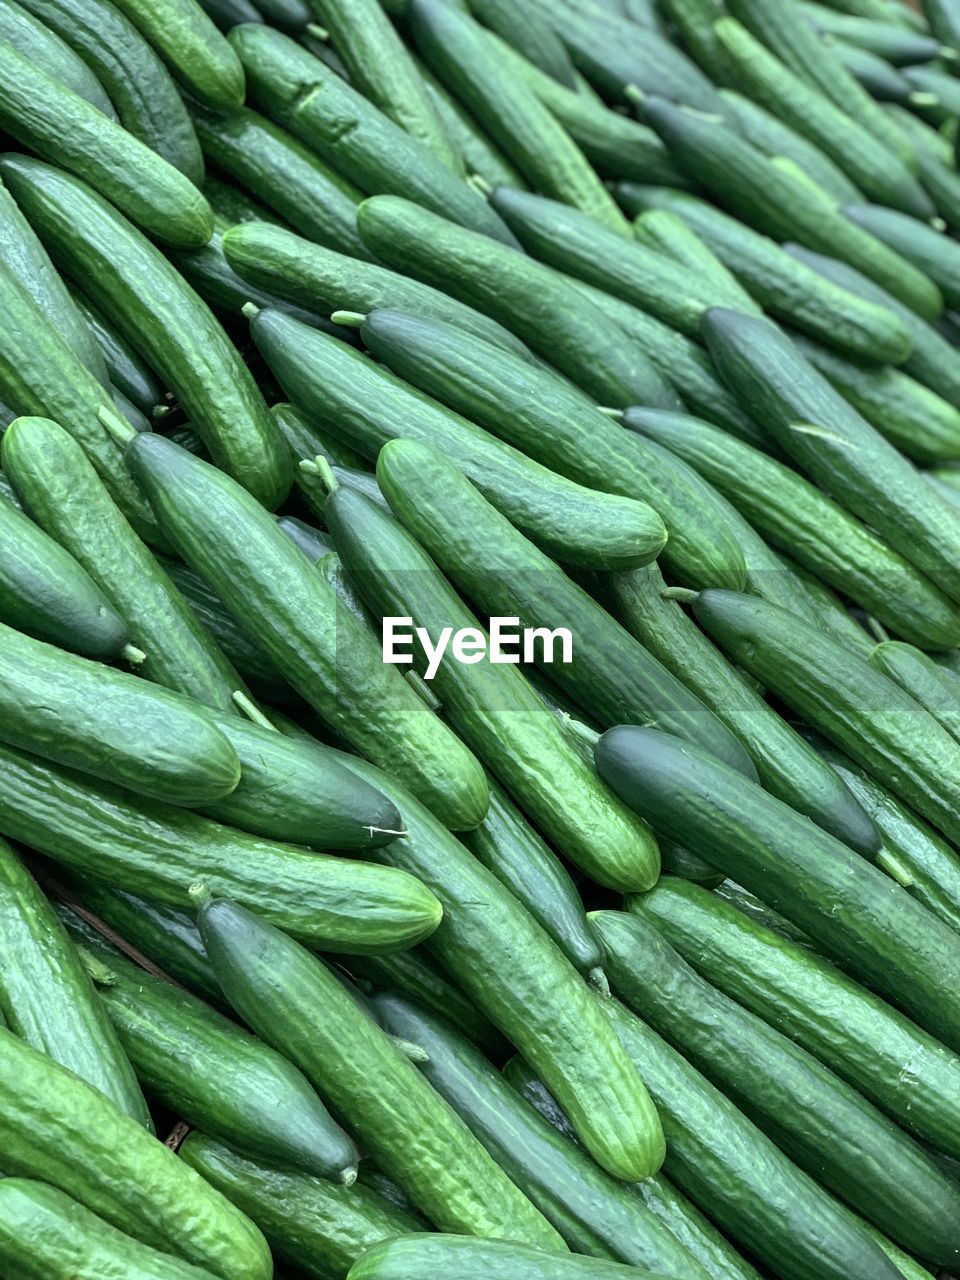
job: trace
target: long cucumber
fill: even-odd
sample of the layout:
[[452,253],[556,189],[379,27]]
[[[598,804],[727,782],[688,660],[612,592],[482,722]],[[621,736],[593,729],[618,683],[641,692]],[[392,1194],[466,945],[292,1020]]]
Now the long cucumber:
[[895,66],[903,65],[907,66],[937,60],[944,48],[935,37],[878,19],[871,19],[842,12],[822,3],[803,3],[800,8],[808,21],[820,32],[868,51]]
[[42,14],[37,14],[32,4],[21,3],[16,0],[4,0],[0,5],[0,39],[11,44],[26,58],[93,106],[109,119],[116,121],[117,115],[110,97],[97,76],[57,32],[54,25],[46,22]]
[[960,307],[960,249],[949,236],[918,219],[896,210],[865,204],[845,205],[843,212],[854,223],[876,237],[928,276],[939,288],[950,308]]
[[533,5],[518,7],[506,0],[469,0],[470,11],[489,30],[497,34],[500,44],[514,51],[543,75],[574,92],[578,87],[578,75],[569,54],[562,41],[548,21],[538,13]]
[[99,348],[110,382],[116,390],[121,392],[145,414],[152,415],[164,398],[164,391],[152,370],[135,352],[118,330],[77,291],[71,290],[75,304]]
[[243,69],[229,43],[219,32],[195,0],[119,0],[118,6],[169,66],[175,77],[195,96],[213,106],[224,108],[236,107],[243,101],[245,88]]
[[632,1280],[660,1280],[647,1272],[619,1264],[575,1255],[550,1253],[521,1244],[488,1239],[476,1240],[460,1236],[421,1233],[388,1240],[369,1249],[351,1269],[348,1280],[413,1280],[417,1277],[436,1272],[462,1280]]

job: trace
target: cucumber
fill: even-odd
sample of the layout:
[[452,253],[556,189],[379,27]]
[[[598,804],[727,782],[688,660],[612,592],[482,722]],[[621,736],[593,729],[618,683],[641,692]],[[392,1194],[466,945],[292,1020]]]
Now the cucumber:
[[618,197],[631,214],[659,208],[678,215],[706,242],[769,314],[863,362],[902,362],[911,350],[906,315],[922,325],[916,314],[897,302],[897,313],[867,297],[856,296],[839,281],[828,282],[806,266],[806,261],[788,257],[776,242],[694,196],[660,187],[656,188],[618,184]]
[[180,1158],[223,1194],[262,1229],[276,1258],[297,1267],[297,1273],[313,1280],[344,1280],[352,1263],[367,1248],[384,1239],[418,1230],[418,1220],[360,1182],[349,1188],[288,1169],[280,1169],[245,1156],[199,1131],[193,1131],[179,1149]]
[[617,494],[601,494],[556,473],[415,390],[359,352],[318,331],[307,329],[281,312],[268,308],[252,316],[251,329],[255,344],[288,397],[309,419],[373,461],[385,441],[398,436],[439,443],[483,488],[511,520],[560,559],[590,567],[606,568],[649,561],[662,549],[665,539],[663,520],[644,502]]
[[[291,516],[283,516],[278,519],[278,524],[307,557],[315,564],[334,552],[333,540],[328,533]],[[292,406],[276,406],[280,408],[292,410]],[[344,468],[337,468],[341,473]]]
[[491,186],[504,182],[522,187],[523,181],[516,169],[494,145],[473,118],[460,103],[419,59],[414,58],[416,69],[454,151],[457,171],[478,177]]
[[277,226],[284,226],[283,221],[264,206],[255,201],[252,196],[231,183],[225,178],[221,179],[215,175],[207,174],[202,183],[202,189],[213,209],[218,229],[233,226],[245,222],[267,222]]
[[198,0],[204,10],[213,20],[221,31],[229,31],[231,27],[241,22],[263,22],[263,17],[254,7],[250,0]]
[[15,0],[3,0],[0,4],[0,39],[13,45],[25,58],[89,103],[109,119],[116,121],[117,115],[110,97],[97,76],[58,33],[54,24],[48,24],[36,11],[32,3],[22,3]]
[[499,44],[513,51],[542,75],[548,76],[553,82],[572,91],[578,91],[578,75],[564,44],[548,21],[539,14],[534,5],[516,6],[508,0],[469,0],[469,8],[478,21],[497,35]]
[[850,651],[864,657],[868,656],[875,636],[872,629],[877,625],[875,620],[862,616],[862,621],[855,617],[841,597],[812,573],[799,567],[794,561],[785,556],[781,556],[782,562],[793,574],[809,598],[822,626]]
[[406,779],[454,827],[468,829],[481,821],[487,806],[487,782],[476,759],[424,705],[398,672],[382,664],[380,646],[363,625],[338,604],[338,597],[256,501],[231,479],[165,439],[143,436],[129,442],[127,462],[187,564],[203,576],[244,629],[263,646],[283,674],[336,731],[387,769]]
[[463,837],[467,847],[527,909],[553,939],[575,967],[588,978],[602,985],[603,952],[586,921],[584,908],[574,883],[564,866],[498,785],[491,783],[489,811],[479,827]]
[[60,916],[80,950],[113,1026],[144,1088],[150,1095],[187,1122],[259,1159],[351,1185],[356,1178],[358,1154],[352,1142],[334,1121],[300,1072],[280,1056],[195,996],[133,964],[67,908]]
[[951,648],[960,642],[960,613],[927,578],[867,527],[789,467],[712,426],[694,418],[638,408],[626,411],[625,424],[677,453],[715,486],[775,545],[892,630],[924,648]]
[[945,150],[943,144],[946,140],[936,130],[932,129],[910,111],[891,103],[886,109],[897,124],[910,139],[917,153],[920,178],[935,204],[937,212],[948,225],[954,228],[960,227],[960,175],[957,171],[953,154],[948,143]]
[[912,99],[912,107],[938,126],[949,126],[953,118],[957,115],[960,98],[955,77],[946,71],[922,67],[905,68],[903,74],[916,92]]
[[615,576],[611,584],[613,598],[625,626],[706,703],[747,748],[764,788],[849,846],[871,858],[881,843],[878,830],[845,786],[840,785],[805,741],[709,642],[685,614],[678,603],[663,597],[665,584],[655,565],[645,569]]
[[[877,101],[883,103],[898,103],[906,106],[911,103],[914,90],[908,79],[888,62],[861,47],[841,41],[827,41],[828,45],[844,67],[868,92]],[[919,157],[917,163],[919,173]]]
[[745,402],[804,471],[829,494],[865,522],[895,550],[924,572],[954,600],[960,593],[955,567],[960,557],[960,517],[932,491],[913,467],[868,424],[805,360],[789,339],[770,324],[731,312],[713,310],[705,319],[702,332],[722,378]]
[[689,225],[680,217],[666,210],[652,210],[638,216],[633,226],[635,240],[694,272],[703,276],[724,300],[724,305],[750,313],[760,314],[752,299],[733,274]]
[[658,133],[674,160],[723,206],[761,232],[778,240],[795,239],[809,248],[838,257],[865,272],[925,318],[936,318],[942,309],[942,297],[932,280],[900,255],[843,216],[826,195],[803,177],[778,165],[721,122],[652,97],[643,103],[644,119]]
[[267,506],[273,507],[285,497],[291,478],[290,462],[250,372],[212,314],[160,252],[93,191],[73,177],[31,159],[7,157],[2,163],[3,175],[16,198],[61,266],[92,295],[93,301],[123,330],[176,396],[218,464],[231,472]]
[[[615,791],[646,816],[666,837],[680,840],[811,935],[826,955],[837,958],[849,971],[876,988],[948,1043],[958,1041],[952,998],[942,979],[960,959],[958,937],[884,874],[778,800],[750,784],[720,762],[657,730],[623,726],[605,733],[595,751],[599,770]],[[663,802],[669,792],[672,807]]]
[[212,1280],[213,1274],[132,1239],[61,1191],[34,1179],[5,1178],[0,1189],[0,1261],[7,1275],[23,1280],[98,1280],[111,1273],[143,1280]]
[[[312,420],[308,420],[293,404],[280,403],[272,407],[272,412],[293,457],[300,460],[315,460],[321,457],[327,461],[336,483],[355,488],[385,506],[374,476],[363,459],[344,446],[320,433]],[[298,521],[291,524],[289,517],[281,517],[278,523],[314,564],[334,550],[332,542],[327,535]],[[322,522],[328,487],[316,469],[307,470],[298,466],[295,483],[310,511]],[[343,464],[336,459],[341,456],[350,460]]]
[[[300,34],[313,17],[307,0],[258,0],[257,6],[265,21],[283,30],[292,31],[296,34]],[[385,11],[388,5],[384,5]]]
[[931,226],[897,211],[864,204],[844,206],[844,214],[858,226],[875,236],[917,267],[936,283],[950,308],[960,307],[960,249],[950,237]]
[[661,0],[662,11],[675,29],[683,45],[703,71],[719,86],[729,85],[731,74],[714,31],[715,22],[724,14],[722,0]]
[[496,1165],[465,1125],[420,1076],[416,1068],[323,965],[291,939],[237,905],[224,900],[210,900],[200,909],[199,920],[202,937],[221,983],[236,1011],[261,1035],[299,1066],[339,1114],[348,1115],[352,1132],[382,1170],[395,1179],[436,1225],[474,1234],[499,1234],[561,1249],[563,1243],[544,1218]]
[[[474,234],[405,201],[386,195],[364,201],[358,213],[358,224],[365,243],[379,259],[459,298],[513,329],[530,347],[601,403],[622,406],[636,402],[665,403],[676,398],[643,352],[551,268],[520,253]],[[530,308],[530,297],[538,297],[538,307]],[[598,237],[605,229],[596,226]],[[579,211],[566,210],[570,217]]]
[[400,440],[386,444],[378,457],[377,474],[382,491],[401,522],[452,581],[478,607],[483,616],[519,617],[521,626],[543,628],[548,635],[565,626],[573,636],[570,654],[558,663],[542,649],[532,660],[546,666],[548,677],[586,708],[603,728],[622,722],[656,723],[701,746],[752,778],[757,775],[742,746],[711,711],[599,605],[592,597],[494,510],[453,464],[428,446]]
[[954,0],[921,0],[921,11],[932,32],[941,43],[952,48],[960,48],[960,10]]
[[805,18],[821,33],[866,50],[894,66],[907,66],[933,61],[940,57],[943,47],[934,37],[877,19],[866,18],[840,12],[823,4],[803,3],[801,9]]
[[[736,541],[724,528],[724,509],[688,486],[686,470],[658,451],[649,451],[612,423],[567,382],[442,321],[379,308],[368,314],[358,331],[367,349],[401,378],[557,472],[597,490],[650,501],[665,522],[669,538],[660,555],[682,582],[704,585],[721,580],[744,580],[736,573],[739,551]],[[585,434],[591,439],[590,450],[582,448]]]
[[74,290],[72,296],[79,313],[95,340],[106,368],[109,382],[117,391],[121,392],[144,414],[151,416],[164,400],[164,390],[150,367],[137,354],[118,330],[81,294]]
[[203,178],[203,159],[186,108],[168,72],[146,40],[118,7],[106,0],[21,0],[24,6],[71,47],[103,85],[123,127],[185,175],[192,182],[199,186]]
[[455,219],[481,233],[504,241],[510,235],[480,195],[454,173],[432,149],[399,126],[316,57],[294,41],[269,27],[250,24],[234,28],[229,37],[246,70],[252,101],[278,124],[286,128],[366,194],[391,192],[408,197]]
[[396,995],[377,996],[375,1005],[389,1031],[423,1047],[428,1055],[420,1070],[427,1080],[461,1117],[499,1165],[545,1215],[576,1253],[629,1265],[684,1280],[708,1280],[708,1274],[644,1204],[633,1189],[622,1186],[592,1162],[583,1149],[567,1141],[523,1099],[477,1049],[438,1018],[432,1017]]
[[441,0],[411,0],[410,25],[418,48],[426,63],[453,94],[459,98],[533,187],[577,208],[624,237],[630,230],[611,196],[575,142],[533,91],[502,62],[496,47],[470,15]]
[[801,1168],[908,1249],[941,1266],[955,1260],[960,1246],[958,1204],[960,1192],[913,1140],[805,1050],[718,991],[696,974],[644,918],[612,910],[591,913],[607,949],[613,986],[621,998],[734,1102]]
[[[817,949],[806,934],[781,915],[773,910],[758,898],[733,881],[726,879],[712,891],[714,895],[737,910],[762,927],[805,950],[816,953]],[[630,903],[627,909],[635,910],[635,904]],[[818,753],[823,754],[818,743]]]
[[356,229],[356,208],[363,195],[294,137],[254,111],[244,107],[228,114],[195,107],[191,115],[206,158],[278,213],[283,221],[311,240],[358,258],[369,257]]
[[115,889],[146,897],[158,904],[182,908],[191,907],[190,886],[199,880],[216,892],[227,892],[290,932],[326,950],[371,951],[398,949],[420,941],[437,926],[440,908],[432,894],[408,874],[316,854],[305,856],[302,848],[265,840],[221,825],[187,811],[129,797],[118,789],[94,785],[81,776],[4,746],[0,750],[0,829],[12,839],[25,843],[75,871],[109,882]]
[[226,108],[238,106],[243,102],[245,89],[243,69],[233,49],[195,0],[117,0],[117,6],[136,27],[166,63],[177,80],[196,97],[212,106]]

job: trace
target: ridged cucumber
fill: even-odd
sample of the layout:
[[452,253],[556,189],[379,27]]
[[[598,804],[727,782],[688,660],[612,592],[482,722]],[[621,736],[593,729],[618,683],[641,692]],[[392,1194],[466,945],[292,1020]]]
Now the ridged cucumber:
[[570,56],[563,43],[548,21],[531,5],[520,8],[507,0],[469,0],[470,10],[482,24],[499,37],[500,43],[514,51],[543,75],[547,76],[556,83],[573,91],[577,90],[578,76]]
[[229,108],[242,104],[245,88],[243,69],[225,37],[220,34],[195,0],[118,0],[117,6],[138,29],[168,65],[176,78],[196,97],[216,107]]

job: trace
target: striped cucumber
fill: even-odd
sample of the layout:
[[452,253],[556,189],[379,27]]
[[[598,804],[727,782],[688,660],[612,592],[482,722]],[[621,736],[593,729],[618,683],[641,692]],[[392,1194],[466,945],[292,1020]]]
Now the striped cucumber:
[[145,361],[141,359],[118,330],[75,289],[72,294],[77,308],[99,348],[112,386],[123,394],[145,414],[151,416],[164,399],[164,391],[156,376]]
[[215,107],[230,108],[242,104],[245,88],[243,69],[229,43],[194,0],[119,0],[117,5],[168,65],[174,76],[197,98]]
[[940,290],[950,308],[960,307],[960,247],[947,235],[928,224],[898,211],[865,204],[845,205],[843,212],[851,221],[877,238],[932,279]]

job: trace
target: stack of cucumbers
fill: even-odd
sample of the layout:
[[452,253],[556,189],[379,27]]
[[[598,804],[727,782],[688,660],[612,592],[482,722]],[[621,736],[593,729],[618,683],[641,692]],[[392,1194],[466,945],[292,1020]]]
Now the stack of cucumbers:
[[960,0],[109,0],[0,0],[0,1068],[0,1278],[37,1280],[959,1280],[960,1234]]

